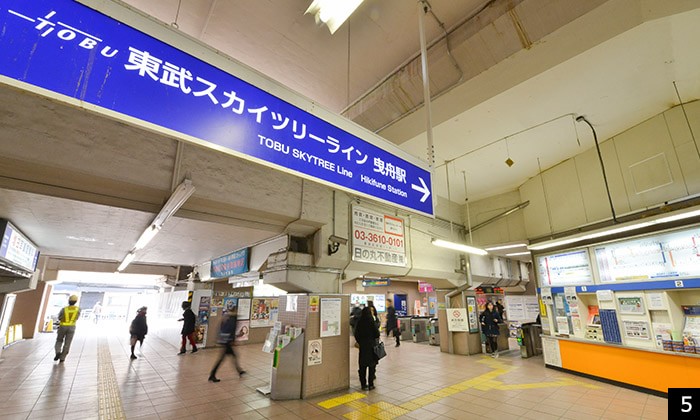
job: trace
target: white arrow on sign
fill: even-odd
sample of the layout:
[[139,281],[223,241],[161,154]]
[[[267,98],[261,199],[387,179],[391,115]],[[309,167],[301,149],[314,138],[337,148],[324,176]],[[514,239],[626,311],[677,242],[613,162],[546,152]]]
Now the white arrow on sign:
[[413,184],[411,186],[413,190],[415,190],[424,194],[420,200],[421,203],[425,202],[430,195],[430,190],[427,186],[424,180],[420,177],[418,177],[419,180],[422,185],[423,186],[420,186]]

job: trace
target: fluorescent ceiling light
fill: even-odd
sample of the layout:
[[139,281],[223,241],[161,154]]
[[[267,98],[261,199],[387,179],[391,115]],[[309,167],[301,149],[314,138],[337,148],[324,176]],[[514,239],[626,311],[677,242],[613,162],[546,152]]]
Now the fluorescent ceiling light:
[[666,223],[693,217],[700,216],[700,209],[697,210],[688,212],[664,217],[657,220],[657,223]]
[[488,253],[487,251],[474,247],[463,244],[447,241],[439,239],[432,239],[432,244],[436,246],[455,250],[467,253],[479,255],[487,255]]
[[530,252],[518,252],[516,253],[511,253],[505,255],[507,256],[519,256],[530,255]]
[[180,208],[194,192],[195,188],[190,180],[186,179],[177,187],[152,223],[152,225],[155,225],[159,230],[167,219],[168,219],[177,212]]
[[117,269],[118,273],[124,270],[134,259],[135,258],[135,254],[133,252],[129,252],[126,256]]
[[508,249],[514,248],[525,247],[528,245],[524,243],[519,243],[517,244],[506,245],[493,247],[485,248],[486,251],[492,251]]
[[640,229],[659,224],[677,221],[694,217],[700,216],[700,209],[689,211],[681,211],[675,214],[667,215],[659,215],[647,218],[642,222],[625,224],[587,233],[582,233],[571,237],[553,241],[530,245],[528,247],[529,250],[542,250],[561,246],[587,240],[594,239]]
[[160,230],[166,221],[178,211],[187,200],[194,192],[195,188],[190,180],[186,179],[177,187],[168,200],[149,226],[143,232],[131,250],[126,256],[116,271],[123,271],[131,262],[135,257],[135,252],[144,248],[155,236]]
[[364,0],[314,0],[304,14],[313,14],[317,23],[320,21],[326,24],[331,34],[334,34],[337,29],[344,23]]
[[155,224],[148,227],[142,234],[134,246],[134,250],[139,250],[144,248],[158,232],[159,229]]

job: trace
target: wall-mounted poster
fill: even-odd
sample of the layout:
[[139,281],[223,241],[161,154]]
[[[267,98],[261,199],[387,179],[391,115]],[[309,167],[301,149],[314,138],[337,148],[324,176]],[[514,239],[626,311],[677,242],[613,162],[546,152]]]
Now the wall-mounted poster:
[[251,305],[251,299],[247,298],[239,298],[238,303],[237,320],[246,320],[250,319]]
[[469,332],[474,333],[479,331],[479,327],[477,313],[477,306],[476,298],[472,296],[467,296],[466,299],[467,303],[468,323]]
[[323,337],[337,336],[341,334],[341,298],[321,298],[320,315],[321,326],[320,331],[320,336]]
[[405,267],[407,264],[404,233],[404,220],[394,216],[381,213],[357,206],[352,207],[352,229],[351,256],[353,261]]
[[621,314],[643,314],[645,313],[643,301],[642,296],[636,297],[618,297],[618,300]]
[[252,298],[252,307],[250,323],[251,328],[264,327],[268,327],[273,325],[277,318],[279,299],[277,298]]
[[643,321],[630,321],[622,320],[624,333],[626,337],[631,338],[649,340],[650,336],[649,326],[647,322]]
[[211,297],[207,296],[201,296],[199,303],[197,324],[204,325],[208,324],[209,313],[210,309]]
[[468,321],[467,310],[464,308],[446,308],[446,313],[448,325],[448,331],[455,332],[468,331],[470,327]]
[[244,321],[238,321],[236,326],[235,341],[246,341],[249,339],[250,323],[249,319]]
[[307,355],[307,365],[309,366],[318,365],[322,364],[322,340],[318,339],[319,340],[309,340],[308,344]]
[[223,300],[223,307],[224,311],[228,311],[227,312],[236,310],[238,305],[238,298],[236,297],[224,297]]
[[296,295],[287,295],[286,298],[286,312],[297,312],[297,306],[298,296]]

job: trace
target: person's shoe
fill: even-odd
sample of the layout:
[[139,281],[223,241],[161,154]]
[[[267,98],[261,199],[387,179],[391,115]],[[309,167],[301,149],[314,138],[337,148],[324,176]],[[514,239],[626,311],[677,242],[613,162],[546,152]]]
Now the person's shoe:
[[499,358],[499,353],[495,353],[494,356],[494,358]]
[[364,390],[368,390],[370,388],[366,385],[364,385],[360,387],[362,388],[360,389]]
[[399,347],[400,345],[400,343],[396,343],[395,347]]
[[60,358],[60,354],[56,354],[53,360],[56,361],[58,361]]
[[130,357],[131,360],[135,360],[137,359],[137,355],[136,357],[133,353]]
[[178,354],[179,355],[185,354],[186,352],[186,350],[185,349],[181,349]]
[[221,382],[219,381],[222,381],[214,376],[210,376],[208,379],[208,381],[216,383]]
[[198,350],[198,348],[196,347],[192,349],[191,353],[196,353]]
[[239,377],[242,377],[245,373],[246,375],[246,371],[242,370],[240,371],[239,372]]
[[371,385],[367,388],[370,390],[374,390],[375,388],[375,386],[373,385]]

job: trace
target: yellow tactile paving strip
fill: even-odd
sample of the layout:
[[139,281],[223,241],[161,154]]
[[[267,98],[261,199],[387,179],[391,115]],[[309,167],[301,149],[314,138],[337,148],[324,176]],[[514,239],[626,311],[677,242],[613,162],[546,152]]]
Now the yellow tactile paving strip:
[[385,402],[378,402],[370,405],[360,400],[366,397],[365,394],[356,392],[320,402],[318,406],[328,409],[344,405],[356,410],[343,415],[350,420],[372,419],[389,420],[404,415],[445,398],[471,388],[483,390],[497,389],[501,390],[528,389],[569,386],[577,385],[589,388],[599,388],[598,386],[567,378],[560,378],[554,381],[517,384],[506,384],[495,379],[510,372],[519,369],[518,368],[494,359],[486,358],[477,362],[492,367],[492,371],[476,377],[418,397],[400,405],[396,405]]
[[117,420],[126,419],[123,409],[117,381],[111,359],[111,354],[106,340],[102,340],[98,345],[98,390],[99,410],[98,415],[99,419],[110,420]]

